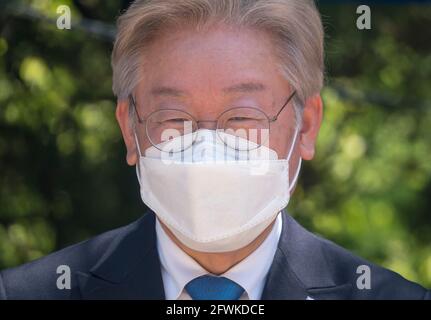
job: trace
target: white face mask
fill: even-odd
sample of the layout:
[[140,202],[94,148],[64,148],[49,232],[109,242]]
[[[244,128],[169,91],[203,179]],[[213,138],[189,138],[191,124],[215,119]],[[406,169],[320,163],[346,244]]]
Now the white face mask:
[[184,136],[178,137],[154,147],[147,148],[143,157],[137,143],[140,157],[137,174],[141,189],[141,196],[144,203],[155,212],[157,216],[182,243],[193,250],[204,252],[225,252],[237,250],[249,244],[268,227],[280,211],[288,205],[291,191],[299,174],[301,161],[298,166],[293,181],[289,184],[289,161],[298,137],[297,129],[287,159],[278,160],[276,151],[262,146],[252,151],[239,151],[226,147],[222,139],[235,139],[249,144],[253,142],[226,134],[204,129],[193,133],[197,135],[195,144],[190,148],[182,152],[170,154],[159,150],[175,150],[184,140]]

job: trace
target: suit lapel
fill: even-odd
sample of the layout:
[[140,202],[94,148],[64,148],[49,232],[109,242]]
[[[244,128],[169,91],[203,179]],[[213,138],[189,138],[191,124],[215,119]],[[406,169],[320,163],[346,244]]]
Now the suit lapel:
[[277,248],[273,263],[268,274],[265,286],[262,295],[262,300],[303,300],[307,298],[307,293],[306,289],[300,281],[289,268],[286,262],[286,258],[281,250]]
[[150,211],[136,222],[126,227],[126,230],[115,239],[106,252],[91,270],[89,273],[77,272],[77,277],[80,290],[83,299],[165,299],[159,259],[156,244],[155,218],[153,213]]
[[330,264],[328,264],[322,247],[322,241],[299,225],[295,220],[286,213],[283,212],[283,223],[282,232],[274,259],[273,263],[268,274],[262,297],[262,299],[280,300],[289,299],[296,299],[301,300],[309,298],[316,299],[342,299],[347,297],[351,289],[351,285],[347,283],[337,284],[334,279]]

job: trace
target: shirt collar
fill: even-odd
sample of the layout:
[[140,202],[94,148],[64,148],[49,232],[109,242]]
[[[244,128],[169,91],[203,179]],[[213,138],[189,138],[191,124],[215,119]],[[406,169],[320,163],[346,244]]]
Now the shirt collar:
[[[260,299],[264,286],[267,274],[272,263],[277,247],[281,233],[282,227],[282,214],[278,214],[274,225],[271,231],[259,247],[243,260],[221,275],[235,282],[243,287],[250,300],[256,300]],[[170,285],[165,285],[165,294],[168,299],[177,299],[183,291],[186,284],[197,277],[208,274],[208,272],[173,242],[162,228],[157,218],[156,221],[157,247],[161,264],[164,284],[168,280]]]

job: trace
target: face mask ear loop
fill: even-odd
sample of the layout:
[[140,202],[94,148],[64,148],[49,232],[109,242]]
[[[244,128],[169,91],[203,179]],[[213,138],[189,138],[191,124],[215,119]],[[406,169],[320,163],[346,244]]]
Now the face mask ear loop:
[[287,157],[287,160],[290,161],[291,156],[293,152],[294,148],[296,144],[299,133],[299,130],[298,125],[295,130],[295,133],[294,138]]
[[[294,187],[299,176],[300,171],[302,163],[302,159],[300,156],[298,166],[295,174],[292,180],[292,181],[289,182],[289,193],[293,190],[293,186]],[[291,156],[293,153],[294,148],[296,144],[299,134],[299,127],[297,126],[295,131],[295,135],[293,141],[293,142],[288,155],[287,160],[290,161]]]
[[138,160],[136,164],[136,171],[139,184],[141,185],[141,180],[140,169],[139,164],[140,166],[140,160],[142,156],[142,155],[139,144],[136,133],[135,131],[134,136],[134,137],[138,152]]
[[299,158],[299,161],[297,169],[295,174],[291,182],[289,182],[289,194],[292,191],[296,183],[299,176],[300,171],[302,163],[302,158]]

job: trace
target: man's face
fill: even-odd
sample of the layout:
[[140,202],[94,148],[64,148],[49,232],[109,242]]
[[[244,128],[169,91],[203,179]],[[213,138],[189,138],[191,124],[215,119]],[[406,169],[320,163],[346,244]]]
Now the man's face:
[[[176,30],[164,33],[145,53],[145,58],[141,80],[133,94],[136,101],[137,111],[142,119],[156,110],[173,108],[184,110],[198,120],[216,120],[221,113],[232,107],[257,107],[271,118],[276,115],[293,90],[286,79],[282,76],[280,64],[275,54],[273,45],[268,34],[255,30],[230,28],[222,24],[205,32],[197,32],[191,29]],[[317,96],[307,100],[301,122],[301,129],[292,156],[291,165],[296,168],[300,156],[307,161],[314,156],[314,146],[322,115],[321,97]],[[286,158],[294,137],[295,129],[295,111],[291,102],[280,115],[277,121],[271,123],[269,139],[269,147],[277,152],[279,158]],[[121,127],[128,151],[127,160],[130,166],[136,164],[137,154],[133,132],[130,125],[127,111],[128,101],[120,101],[117,110],[117,118]],[[145,135],[145,126],[138,124],[136,120],[136,131],[142,152],[152,145]],[[215,122],[201,122],[200,128],[215,129]]]

